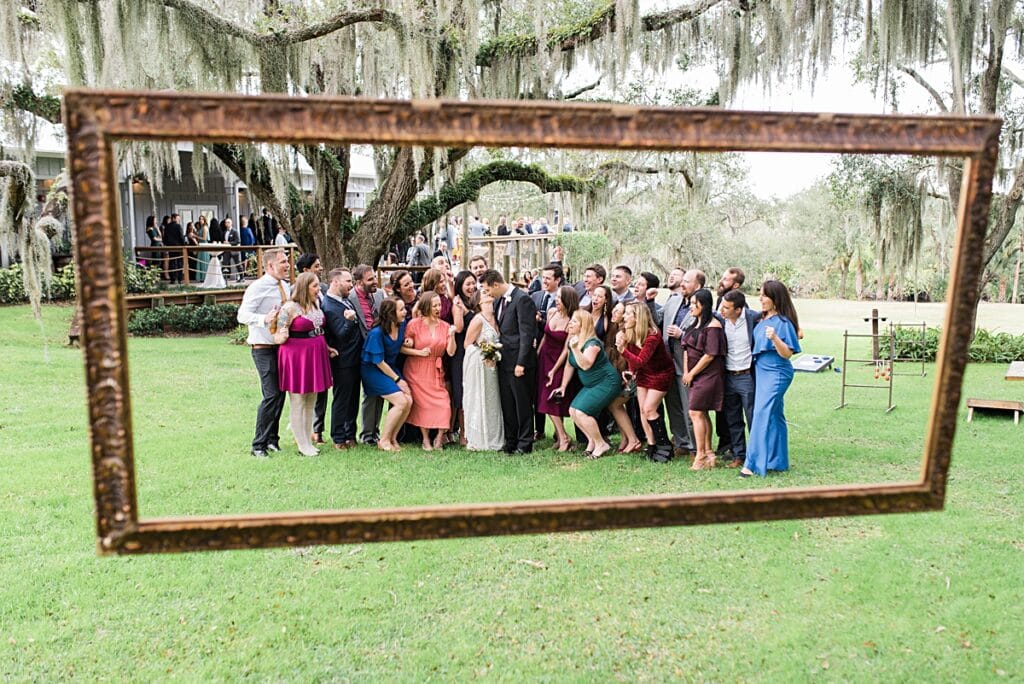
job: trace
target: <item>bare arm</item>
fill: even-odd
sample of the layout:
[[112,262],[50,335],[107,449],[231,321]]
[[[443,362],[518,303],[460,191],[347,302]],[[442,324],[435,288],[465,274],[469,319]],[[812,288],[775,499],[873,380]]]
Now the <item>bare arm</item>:
[[466,347],[474,345],[482,329],[483,323],[483,315],[478,315],[471,320],[466,332],[465,343]]

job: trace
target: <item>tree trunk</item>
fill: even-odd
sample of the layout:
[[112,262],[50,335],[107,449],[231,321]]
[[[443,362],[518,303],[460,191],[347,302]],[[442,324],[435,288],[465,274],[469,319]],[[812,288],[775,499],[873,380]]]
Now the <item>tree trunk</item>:
[[1015,268],[1012,295],[1012,303],[1018,303],[1018,298],[1022,259],[1022,255],[1024,255],[1024,231],[1021,232],[1021,241],[1018,249]]
[[865,282],[865,277],[862,260],[859,255],[854,261],[855,273],[855,291],[856,297],[859,301],[864,298]]
[[412,148],[406,147],[400,149],[396,156],[390,172],[383,182],[376,198],[360,221],[357,231],[348,242],[345,252],[351,266],[360,263],[375,265],[396,236],[397,229],[406,210],[415,197],[418,189],[415,174]]
[[1008,286],[1008,277],[1004,275],[1000,275],[998,279],[998,290],[997,301],[1000,303],[1006,303],[1006,298]]
[[840,279],[838,295],[840,299],[847,299],[847,294],[849,270],[850,263],[848,259],[841,259],[839,264],[840,270]]

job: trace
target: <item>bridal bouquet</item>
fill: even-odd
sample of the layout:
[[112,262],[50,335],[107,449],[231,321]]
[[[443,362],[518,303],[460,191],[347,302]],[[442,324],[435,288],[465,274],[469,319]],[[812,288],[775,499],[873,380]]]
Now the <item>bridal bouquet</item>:
[[503,345],[499,342],[480,341],[479,346],[484,362],[490,367],[494,367],[497,363],[501,361],[502,356],[501,351]]

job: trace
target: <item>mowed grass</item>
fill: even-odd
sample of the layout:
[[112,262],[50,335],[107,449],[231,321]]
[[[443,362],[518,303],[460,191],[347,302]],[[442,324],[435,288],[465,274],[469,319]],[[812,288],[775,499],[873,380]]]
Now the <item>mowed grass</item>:
[[[958,426],[946,510],[939,513],[681,528],[126,558],[96,557],[81,351],[61,346],[71,309],[51,307],[44,314],[47,348],[27,307],[0,308],[0,677],[14,679],[356,680],[648,680],[991,680],[1024,678],[1024,491],[1018,469],[1024,427],[988,415]],[[427,454],[410,447],[397,456],[366,449],[302,460],[290,445],[278,458],[260,462],[247,455],[258,390],[247,349],[215,338],[131,339],[130,360],[140,509],[145,516],[388,506],[910,480],[917,477],[934,377],[896,376],[895,412],[884,414],[884,390],[851,390],[850,407],[838,411],[839,374],[798,375],[786,399],[791,428],[791,471],[762,480],[738,482],[733,471],[691,473],[682,461],[661,467],[627,455],[590,462],[545,448],[525,459],[452,450]],[[1024,383],[1005,383],[1003,366],[971,365],[963,395],[1024,399]],[[841,331],[805,318],[805,350],[840,355]],[[874,384],[873,368],[851,364],[848,372]]]

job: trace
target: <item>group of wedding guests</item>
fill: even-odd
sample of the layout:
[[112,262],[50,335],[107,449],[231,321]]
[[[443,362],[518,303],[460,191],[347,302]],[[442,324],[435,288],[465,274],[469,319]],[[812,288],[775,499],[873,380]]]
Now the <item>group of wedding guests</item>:
[[664,463],[675,456],[692,455],[692,470],[711,469],[723,453],[743,477],[788,469],[788,439],[782,399],[794,376],[789,356],[800,351],[797,315],[786,287],[776,279],[763,282],[757,306],[751,307],[742,291],[743,270],[731,268],[720,279],[716,299],[700,270],[674,269],[667,277],[668,296],[663,305],[656,302],[661,279],[647,271],[635,277],[626,265],[615,266],[610,277],[602,264],[588,266],[580,283],[566,283],[560,262],[543,267],[538,288],[509,283],[479,255],[470,261],[469,269],[453,275],[448,259],[436,257],[417,288],[408,270],[392,270],[383,292],[372,266],[325,270],[316,255],[302,255],[294,285],[288,284],[289,262],[283,249],[264,252],[264,275],[247,288],[237,320],[249,326],[249,342],[263,391],[251,452],[259,458],[281,449],[278,428],[286,392],[290,399],[290,423],[300,454],[314,456],[325,439],[328,391],[331,387],[329,440],[341,451],[362,443],[397,452],[403,443],[417,443],[429,451],[457,441],[472,450],[530,453],[550,417],[557,451],[571,451],[575,443],[563,421],[571,417],[577,441],[589,459],[611,453],[610,433],[620,433],[619,453],[645,452],[650,459]]

